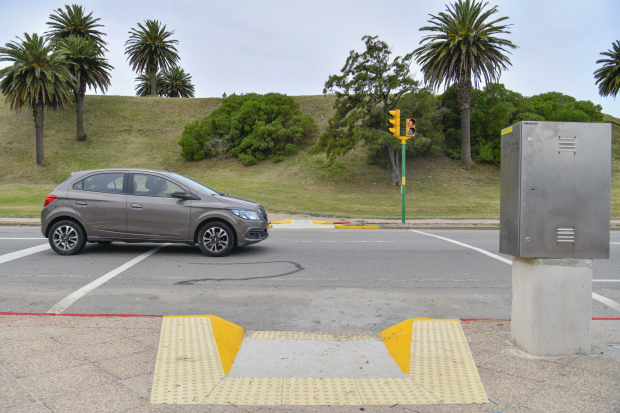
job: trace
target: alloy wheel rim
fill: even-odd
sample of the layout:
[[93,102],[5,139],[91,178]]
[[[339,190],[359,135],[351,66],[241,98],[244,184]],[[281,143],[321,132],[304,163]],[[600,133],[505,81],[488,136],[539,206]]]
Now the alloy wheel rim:
[[211,252],[221,252],[228,246],[229,240],[228,234],[221,228],[217,227],[213,227],[206,230],[203,237],[203,245]]
[[65,251],[73,249],[76,245],[78,241],[78,234],[76,230],[71,226],[63,225],[56,229],[53,235],[53,241],[56,247],[60,249]]

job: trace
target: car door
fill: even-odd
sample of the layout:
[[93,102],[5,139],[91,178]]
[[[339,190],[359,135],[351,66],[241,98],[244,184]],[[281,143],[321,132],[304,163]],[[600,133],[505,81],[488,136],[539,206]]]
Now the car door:
[[126,174],[121,172],[107,172],[90,175],[84,178],[69,187],[67,193],[67,199],[75,211],[83,220],[87,227],[87,236],[118,238],[126,237],[127,209],[126,179]]
[[127,227],[128,237],[139,239],[168,240],[188,240],[191,206],[191,201],[172,197],[171,192],[176,189],[182,189],[189,193],[188,189],[171,180],[155,174],[135,173],[131,176],[130,193],[127,197]]

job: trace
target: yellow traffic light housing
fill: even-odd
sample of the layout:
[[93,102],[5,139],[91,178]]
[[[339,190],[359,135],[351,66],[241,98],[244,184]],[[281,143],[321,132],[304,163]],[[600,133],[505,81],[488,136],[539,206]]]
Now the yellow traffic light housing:
[[400,110],[396,109],[398,110],[393,110],[388,112],[393,118],[394,119],[389,119],[389,123],[393,125],[393,127],[388,130],[396,137],[400,137]]
[[416,133],[416,119],[412,118],[408,118],[407,120],[406,118],[406,126],[405,131],[406,131],[405,135],[408,137],[414,137]]

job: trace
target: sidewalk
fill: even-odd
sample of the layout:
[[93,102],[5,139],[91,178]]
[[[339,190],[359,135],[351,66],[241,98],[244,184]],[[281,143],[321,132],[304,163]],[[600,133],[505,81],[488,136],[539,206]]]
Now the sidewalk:
[[465,321],[461,323],[490,403],[477,405],[307,406],[250,407],[231,405],[156,405],[149,402],[163,318],[155,317],[105,317],[0,315],[0,412],[289,412],[405,412],[509,412],[513,413],[550,412],[620,412],[620,320],[593,321],[592,355],[548,358],[530,356],[510,344],[510,321]]

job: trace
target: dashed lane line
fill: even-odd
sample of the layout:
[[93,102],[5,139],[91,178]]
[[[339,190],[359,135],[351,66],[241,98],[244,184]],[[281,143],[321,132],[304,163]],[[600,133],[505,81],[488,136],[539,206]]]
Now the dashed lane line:
[[40,237],[25,238],[25,237],[14,238],[8,237],[2,237],[0,240],[46,240],[46,238]]
[[27,256],[33,254],[40,252],[45,251],[51,248],[49,244],[47,243],[41,245],[25,249],[10,253],[2,255],[0,255],[0,264],[7,262]]
[[63,312],[76,301],[82,297],[119,274],[140,262],[156,252],[169,245],[172,245],[169,243],[165,243],[144,253],[122,265],[76,291],[62,300],[49,310],[46,313],[52,313],[59,314]]
[[[415,230],[410,230],[413,232],[437,238],[471,249],[475,250],[505,263],[512,265],[512,261],[498,255],[494,254],[482,249],[447,238],[424,232]],[[592,297],[603,304],[620,312],[620,304],[614,301],[593,292]]]

